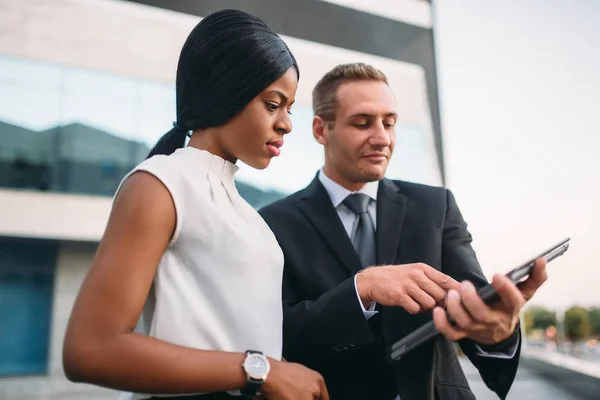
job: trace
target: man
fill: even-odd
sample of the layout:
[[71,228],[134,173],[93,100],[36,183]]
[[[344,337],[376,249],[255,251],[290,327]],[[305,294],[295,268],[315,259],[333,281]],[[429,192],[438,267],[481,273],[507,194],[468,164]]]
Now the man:
[[[475,288],[487,283],[471,246],[471,238],[451,191],[441,188],[385,179],[384,175],[395,145],[396,104],[385,75],[374,67],[362,64],[349,64],[336,67],[322,78],[313,90],[313,135],[325,150],[325,165],[307,188],[264,208],[260,212],[275,234],[285,254],[283,294],[284,310],[284,355],[287,360],[301,363],[323,373],[331,399],[406,400],[451,400],[474,399],[459,363],[452,341],[458,341],[463,351],[477,368],[488,387],[504,398],[512,385],[520,355],[519,310],[546,278],[544,260],[538,260],[532,277],[520,289],[500,275],[493,282],[502,300],[489,308],[476,295]],[[384,363],[386,352],[393,343],[432,319],[443,334],[423,344],[392,365]],[[442,307],[447,309],[457,323],[455,328],[449,324]]]

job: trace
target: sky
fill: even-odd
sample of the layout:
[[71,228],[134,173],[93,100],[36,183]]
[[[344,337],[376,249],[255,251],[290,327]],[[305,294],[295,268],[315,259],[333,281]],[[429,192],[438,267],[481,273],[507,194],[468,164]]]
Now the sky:
[[473,243],[485,273],[491,278],[493,273],[506,271],[547,248],[564,237],[572,237],[571,247],[566,254],[548,265],[549,279],[530,302],[555,308],[575,305],[600,305],[600,263],[596,254],[596,246],[600,237],[600,157],[600,136],[596,132],[600,123],[600,2],[593,0],[511,0],[499,1],[454,0],[435,2],[434,17],[438,74],[448,187],[454,192],[474,239]]

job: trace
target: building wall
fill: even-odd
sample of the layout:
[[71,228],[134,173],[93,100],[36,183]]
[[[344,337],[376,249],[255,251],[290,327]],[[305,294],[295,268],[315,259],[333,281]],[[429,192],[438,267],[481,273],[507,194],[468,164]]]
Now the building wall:
[[[53,271],[47,371],[33,376],[0,377],[0,399],[115,399],[115,392],[87,385],[77,385],[67,381],[62,370],[62,343],[69,315],[82,282],[91,264],[96,244],[100,240],[110,211],[111,197],[118,181],[134,163],[146,156],[146,150],[170,127],[174,118],[174,78],[179,50],[189,32],[202,17],[116,0],[0,0],[0,139],[0,245],[15,240],[48,241],[57,248]],[[400,112],[397,149],[387,176],[436,185],[444,182],[438,164],[428,89],[427,71],[417,63],[406,62],[385,54],[375,54],[284,34],[284,38],[297,58],[301,69],[301,79],[292,117],[295,130],[286,140],[283,156],[265,171],[257,171],[243,165],[238,173],[239,189],[256,207],[305,186],[322,164],[322,149],[312,139],[310,99],[313,85],[330,68],[344,62],[360,61],[373,64],[385,72],[396,95]],[[392,14],[389,21],[409,21],[422,29],[431,27],[430,5],[419,0],[402,0],[402,9],[414,12]],[[366,9],[357,2],[336,0],[329,5],[341,13],[353,6],[366,16],[386,13],[380,9]],[[410,49],[418,45],[417,38],[405,46]],[[57,145],[57,138],[67,138],[64,146]],[[261,5],[260,0],[240,4]],[[362,35],[367,37],[372,32],[366,28]],[[0,265],[0,276],[7,270]]]
[[56,272],[54,292],[54,311],[52,317],[50,368],[49,372],[52,377],[64,377],[62,365],[62,345],[67,324],[72,308],[80,287],[91,265],[94,255],[95,245],[87,243],[65,242],[60,245],[56,268]]
[[100,240],[110,212],[111,199],[97,196],[87,196],[57,193],[41,193],[30,191],[8,190],[0,190],[0,236],[13,237],[47,238],[61,240],[84,241],[96,242]]
[[[97,399],[116,399],[117,395],[115,391],[82,384],[74,384],[68,381],[64,374],[62,363],[63,342],[69,317],[80,287],[91,265],[96,245],[88,243],[65,242],[61,244],[57,263],[54,296],[54,310],[52,318],[52,328],[49,378],[48,382],[41,381],[40,385],[48,385],[56,398],[63,398],[68,395],[73,398],[87,398],[92,395]],[[75,396],[74,391],[78,392],[80,397]]]
[[[174,118],[174,70],[179,49],[190,29],[199,21],[199,17],[116,0],[34,0],[28,1],[0,0],[0,20],[5,28],[0,31],[0,106],[0,201],[9,201],[14,205],[38,205],[26,213],[0,213],[0,234],[60,239],[68,238],[48,234],[64,231],[63,226],[77,228],[67,237],[75,240],[98,239],[104,225],[97,220],[108,215],[106,211],[97,213],[99,205],[104,211],[122,176],[146,155],[146,150],[169,128]],[[388,170],[388,177],[436,185],[443,184],[435,148],[428,97],[428,84],[422,66],[389,58],[283,35],[301,64],[301,79],[292,117],[294,130],[287,138],[282,157],[273,161],[270,168],[260,172],[242,164],[237,176],[241,183],[239,191],[257,207],[307,185],[323,162],[322,148],[312,138],[310,96],[313,85],[329,69],[341,62],[362,61],[376,65],[387,74],[397,99],[400,118],[397,130],[397,146]],[[61,197],[59,201],[76,202],[75,215],[91,217],[72,221],[54,210],[68,211],[70,207],[55,203],[56,198],[34,190],[93,195],[79,198]],[[425,2],[407,0],[403,10],[416,3],[421,16]],[[419,44],[403,39],[409,49]],[[37,223],[34,215],[50,223]],[[3,188],[26,189],[7,192]]]

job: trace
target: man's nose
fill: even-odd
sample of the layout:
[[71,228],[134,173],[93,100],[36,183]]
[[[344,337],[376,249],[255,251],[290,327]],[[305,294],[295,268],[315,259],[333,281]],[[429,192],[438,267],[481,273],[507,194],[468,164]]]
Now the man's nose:
[[388,129],[382,124],[378,124],[375,126],[369,141],[371,145],[378,147],[386,147],[390,146],[391,142],[390,133]]

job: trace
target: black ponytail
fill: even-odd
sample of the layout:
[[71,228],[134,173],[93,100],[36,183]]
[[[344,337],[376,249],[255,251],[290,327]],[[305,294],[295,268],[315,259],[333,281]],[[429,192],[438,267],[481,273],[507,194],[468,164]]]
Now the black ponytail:
[[147,157],[159,154],[170,154],[185,145],[186,136],[193,130],[222,126],[243,110],[249,102],[268,86],[286,73],[292,66],[299,78],[299,71],[296,60],[283,40],[259,18],[242,11],[226,9],[213,13],[202,19],[191,32],[181,50],[177,69],[176,86],[176,104],[177,124],[171,130],[161,137]]
[[190,136],[190,133],[179,126],[178,124],[174,123],[173,128],[161,137],[156,144],[151,150],[147,157],[148,158],[158,154],[169,155],[179,148],[183,148],[185,144],[186,138]]

